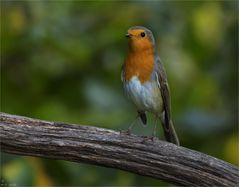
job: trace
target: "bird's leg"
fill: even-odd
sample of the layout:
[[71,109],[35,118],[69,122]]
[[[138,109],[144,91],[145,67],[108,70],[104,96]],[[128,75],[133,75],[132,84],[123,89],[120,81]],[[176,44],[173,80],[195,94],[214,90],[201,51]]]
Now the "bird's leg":
[[136,120],[138,119],[139,115],[138,113],[134,120],[130,125],[127,130],[121,130],[120,133],[121,134],[125,133],[126,134],[130,135],[131,133],[131,129],[132,129],[134,125]]
[[148,140],[154,141],[154,140],[156,137],[156,130],[158,117],[156,115],[155,118],[155,122],[153,131],[152,136],[145,136],[147,137],[143,136],[144,140],[144,142]]
[[153,138],[156,137],[156,133],[157,121],[158,117],[156,116],[155,116],[155,123],[153,132],[152,136]]

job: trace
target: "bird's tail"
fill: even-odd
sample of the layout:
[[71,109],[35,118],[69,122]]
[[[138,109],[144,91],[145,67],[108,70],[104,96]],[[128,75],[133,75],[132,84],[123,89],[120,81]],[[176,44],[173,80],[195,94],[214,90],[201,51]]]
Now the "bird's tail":
[[167,123],[163,120],[162,119],[162,124],[164,132],[165,138],[167,141],[173,143],[177,145],[180,145],[178,137],[174,128],[172,120],[169,120],[169,124],[165,124]]

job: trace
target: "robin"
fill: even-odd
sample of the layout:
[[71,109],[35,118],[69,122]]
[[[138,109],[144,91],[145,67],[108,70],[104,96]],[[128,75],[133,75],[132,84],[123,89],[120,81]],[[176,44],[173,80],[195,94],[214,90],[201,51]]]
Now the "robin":
[[[156,117],[156,119],[160,119],[163,127],[164,133],[166,140],[175,144],[179,146],[179,141],[176,133],[174,128],[171,116],[171,108],[169,87],[167,81],[167,77],[162,63],[156,51],[155,42],[152,32],[148,29],[144,27],[140,26],[135,26],[128,29],[126,36],[129,39],[128,44],[128,54],[122,68],[121,78],[123,83],[125,92],[129,98],[137,108],[138,117],[140,117],[144,125],[148,124],[147,123],[147,119],[146,112],[153,113]],[[155,124],[153,136],[155,138],[156,122]],[[129,134],[133,125],[131,124],[128,130]]]

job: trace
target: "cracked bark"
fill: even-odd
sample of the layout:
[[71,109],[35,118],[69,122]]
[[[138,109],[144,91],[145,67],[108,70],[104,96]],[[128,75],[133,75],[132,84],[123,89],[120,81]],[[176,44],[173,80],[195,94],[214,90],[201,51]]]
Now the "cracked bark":
[[143,138],[135,135],[131,135],[121,134],[116,131],[96,127],[45,121],[3,113],[0,113],[0,131],[1,151],[6,153],[29,156],[33,156],[77,162],[81,162],[119,169],[131,172],[137,174],[158,179],[174,184],[186,186],[238,186],[239,182],[239,169],[229,163],[205,154],[166,142],[158,140],[152,141],[147,141]]

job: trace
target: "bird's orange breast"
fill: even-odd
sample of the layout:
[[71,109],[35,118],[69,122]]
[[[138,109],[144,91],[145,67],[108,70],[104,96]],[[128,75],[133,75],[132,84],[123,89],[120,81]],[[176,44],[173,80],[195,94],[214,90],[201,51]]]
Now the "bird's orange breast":
[[134,76],[137,76],[141,83],[143,83],[149,80],[150,80],[153,69],[154,63],[154,54],[153,50],[144,50],[144,51],[132,53],[129,53],[125,61],[124,68],[124,78],[127,82],[128,81]]

